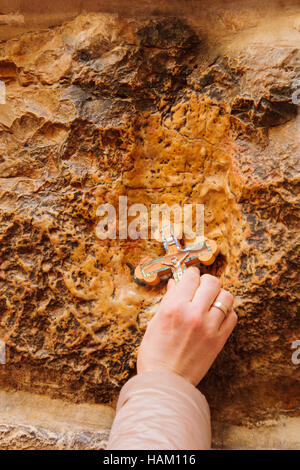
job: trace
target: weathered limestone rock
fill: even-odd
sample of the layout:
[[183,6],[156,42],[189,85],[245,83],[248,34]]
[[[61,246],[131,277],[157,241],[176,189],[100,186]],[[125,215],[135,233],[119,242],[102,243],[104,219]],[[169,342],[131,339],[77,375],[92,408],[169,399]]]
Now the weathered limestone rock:
[[51,450],[70,449],[76,450],[85,449],[104,449],[109,435],[109,430],[113,420],[114,412],[110,406],[83,404],[76,405],[67,403],[61,400],[54,400],[44,396],[34,395],[24,392],[0,392],[0,413],[1,417],[0,430],[0,449],[13,449],[17,450],[38,449],[42,448]]
[[[299,121],[296,90],[300,69],[300,11],[292,2],[283,9],[275,8],[270,15],[247,7],[236,9],[213,7],[194,16],[119,17],[112,14],[97,13],[83,14],[62,25],[47,29],[30,31],[0,43],[0,79],[6,83],[6,104],[0,104],[0,336],[6,344],[6,365],[0,365],[0,390],[27,392],[78,403],[114,404],[121,386],[134,373],[137,348],[145,328],[145,309],[160,301],[166,285],[151,288],[137,285],[132,278],[132,269],[145,253],[156,257],[164,252],[162,245],[152,240],[99,240],[95,235],[97,206],[108,201],[117,207],[119,195],[127,195],[129,204],[205,203],[206,236],[219,242],[221,253],[213,266],[204,270],[219,276],[224,286],[235,294],[239,323],[223,352],[199,387],[206,395],[211,406],[213,421],[227,425],[256,426],[266,421],[299,417],[299,367],[291,361],[293,341],[300,338],[297,285],[299,254],[297,249],[299,166]],[[57,437],[57,447],[65,448],[72,438]],[[6,438],[7,446],[14,446],[17,439]]]

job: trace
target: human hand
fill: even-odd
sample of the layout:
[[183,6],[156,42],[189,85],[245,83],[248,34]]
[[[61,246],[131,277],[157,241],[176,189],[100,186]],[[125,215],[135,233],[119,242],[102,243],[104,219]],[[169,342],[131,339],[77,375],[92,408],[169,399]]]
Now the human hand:
[[[206,374],[236,325],[237,321],[237,315],[232,309],[234,298],[232,294],[221,288],[220,281],[215,277],[208,274],[200,275],[199,269],[195,267],[189,267],[185,272],[181,280],[176,285],[173,279],[169,279],[167,291],[160,304],[157,312],[150,322],[140,346],[137,361],[137,373],[156,370],[167,370],[183,377],[191,383],[196,386]],[[222,310],[211,305],[218,300],[229,309],[226,317]]]

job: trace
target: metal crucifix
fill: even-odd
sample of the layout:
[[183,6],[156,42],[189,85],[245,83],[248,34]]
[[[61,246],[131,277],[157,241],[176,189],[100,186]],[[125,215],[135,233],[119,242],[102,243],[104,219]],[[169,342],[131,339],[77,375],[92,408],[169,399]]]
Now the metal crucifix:
[[155,260],[149,257],[143,258],[138,266],[136,267],[134,277],[139,280],[144,282],[149,285],[157,285],[160,281],[161,277],[172,272],[175,282],[179,281],[187,267],[201,262],[205,265],[209,265],[213,263],[218,253],[218,248],[216,242],[211,240],[205,239],[191,247],[183,248],[180,245],[175,235],[172,224],[170,224],[160,230],[163,243],[166,251],[166,255]]

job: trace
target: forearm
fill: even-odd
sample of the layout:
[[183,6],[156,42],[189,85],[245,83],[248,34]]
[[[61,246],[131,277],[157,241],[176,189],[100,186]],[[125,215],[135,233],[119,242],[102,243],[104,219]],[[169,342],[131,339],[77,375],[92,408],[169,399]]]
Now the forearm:
[[121,391],[117,406],[116,414],[107,447],[108,450],[119,449],[142,449],[153,450],[157,449],[174,450],[196,450],[209,449],[211,444],[210,410],[206,400],[199,390],[179,375],[165,371],[150,371],[135,376],[126,383]]

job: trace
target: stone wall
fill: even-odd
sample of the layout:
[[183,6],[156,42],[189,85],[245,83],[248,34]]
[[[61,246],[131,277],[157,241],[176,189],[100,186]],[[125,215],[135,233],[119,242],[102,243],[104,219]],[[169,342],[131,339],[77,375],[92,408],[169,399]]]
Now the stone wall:
[[[219,243],[220,254],[213,266],[201,270],[220,276],[223,286],[235,293],[239,325],[200,387],[211,405],[215,447],[255,447],[257,440],[252,430],[260,432],[262,447],[293,447],[300,444],[293,434],[299,427],[299,367],[292,362],[292,342],[300,338],[297,281],[299,258],[297,249],[299,162],[299,127],[297,81],[300,71],[300,11],[295,2],[250,3],[241,1],[211,5],[194,11],[163,11],[137,15],[102,12],[84,12],[59,25],[64,15],[49,20],[44,12],[42,30],[33,13],[27,10],[23,22],[8,24],[9,11],[1,11],[3,28],[0,45],[0,78],[6,86],[6,103],[0,105],[0,337],[6,344],[6,365],[0,365],[1,403],[18,403],[19,415],[1,414],[0,444],[1,448],[103,448],[120,388],[135,372],[136,351],[147,323],[146,309],[161,300],[166,284],[150,288],[136,284],[131,273],[144,253],[157,257],[165,251],[155,240],[99,240],[95,235],[97,206],[108,201],[117,207],[119,195],[128,196],[128,204],[205,203],[205,234]],[[90,438],[68,435],[75,409],[82,418],[82,433],[92,433]],[[86,427],[84,416],[92,416],[94,407],[106,416],[98,431],[95,420]],[[19,438],[26,427],[35,426],[42,430],[36,439]],[[64,410],[64,428],[60,427],[55,403]],[[28,402],[40,403],[32,415],[24,411]],[[50,402],[48,413],[40,412]],[[58,433],[51,442],[50,432]]]

